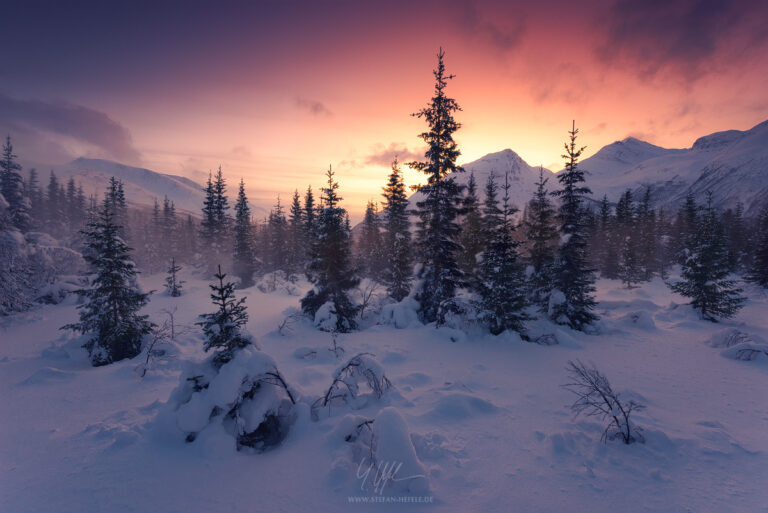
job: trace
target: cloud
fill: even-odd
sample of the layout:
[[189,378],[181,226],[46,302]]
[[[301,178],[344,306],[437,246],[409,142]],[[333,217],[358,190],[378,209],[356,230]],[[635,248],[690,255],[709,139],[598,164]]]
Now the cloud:
[[380,144],[375,146],[372,152],[366,156],[364,161],[366,165],[384,166],[389,167],[395,157],[402,163],[423,158],[423,153],[419,153],[408,149],[404,143],[392,143],[387,147]]
[[[513,50],[521,44],[526,27],[525,16],[521,9],[516,9],[512,12],[501,13],[495,12],[491,15],[495,21],[489,20],[478,8],[477,3],[465,2],[459,10],[459,25],[469,36],[483,39],[502,52]],[[504,4],[493,7],[497,10],[504,10]],[[504,25],[497,23],[500,19],[508,22]]]
[[754,44],[764,40],[768,37],[764,22],[755,23],[755,17],[764,21],[767,9],[756,2],[727,0],[649,0],[645,1],[627,0],[616,0],[610,9],[604,14],[605,38],[596,48],[597,57],[607,64],[621,63],[633,67],[640,77],[653,77],[664,72],[672,72],[690,83],[718,68],[725,56],[734,55],[742,56]]
[[[141,159],[141,154],[134,148],[130,132],[124,127],[104,113],[87,107],[65,102],[48,102],[40,100],[19,100],[0,93],[0,128],[14,135],[36,140],[24,142],[30,147],[40,148],[46,146],[57,149],[53,154],[67,153],[71,156],[80,156],[76,151],[80,151],[137,164]],[[34,157],[39,160],[46,155]]]
[[333,114],[322,102],[301,97],[295,97],[295,106],[317,117],[331,117]]

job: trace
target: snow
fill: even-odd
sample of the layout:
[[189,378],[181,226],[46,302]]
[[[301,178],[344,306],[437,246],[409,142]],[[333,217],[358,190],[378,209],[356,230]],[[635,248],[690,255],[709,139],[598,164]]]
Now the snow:
[[[57,329],[77,318],[74,304],[47,305],[0,320],[0,409],[0,512],[97,511],[243,512],[346,511],[368,510],[368,505],[350,504],[350,497],[431,497],[429,504],[380,504],[382,511],[398,511],[403,507],[441,511],[635,512],[640,511],[753,512],[768,504],[768,448],[765,391],[768,381],[766,358],[747,361],[722,357],[725,350],[760,346],[768,339],[768,297],[760,288],[745,287],[750,300],[734,319],[717,325],[703,320],[659,279],[627,291],[618,281],[598,281],[598,335],[586,335],[541,320],[531,324],[531,335],[551,334],[560,344],[546,345],[525,342],[510,333],[494,337],[475,330],[440,329],[411,322],[405,313],[403,323],[391,323],[395,309],[385,307],[389,320],[337,339],[345,354],[331,353],[332,334],[316,330],[311,319],[295,318],[290,330],[278,329],[285,318],[295,314],[298,297],[280,290],[270,293],[245,288],[250,317],[247,327],[260,347],[244,350],[212,376],[208,393],[199,395],[200,407],[183,406],[182,378],[206,363],[196,315],[210,310],[207,283],[183,271],[185,294],[178,298],[155,294],[145,310],[157,323],[167,317],[160,311],[176,307],[176,340],[165,343],[142,380],[139,371],[147,354],[96,369],[90,366],[81,338]],[[255,376],[275,364],[297,398],[290,429],[280,445],[261,453],[238,449],[222,417],[209,419],[212,406],[230,405],[247,376]],[[604,424],[592,417],[572,418],[565,366],[569,360],[595,363],[621,397],[647,406],[632,419],[643,428],[644,443],[599,442]],[[312,419],[311,406],[330,386],[335,372],[359,353],[370,353],[366,365],[391,381],[392,388],[379,399],[360,381],[362,401],[333,408],[331,414]],[[384,476],[399,468],[379,493],[371,487],[374,471],[362,482],[373,455]],[[243,415],[245,424],[262,417],[276,397],[266,397]],[[160,289],[163,275],[140,276],[143,289]],[[195,442],[185,443],[185,432],[201,430]],[[299,281],[302,294],[310,286]]]

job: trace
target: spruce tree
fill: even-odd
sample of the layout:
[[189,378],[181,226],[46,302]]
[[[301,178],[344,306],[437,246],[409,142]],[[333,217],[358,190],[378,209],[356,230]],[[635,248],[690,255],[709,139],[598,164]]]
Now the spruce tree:
[[357,245],[357,267],[361,276],[371,279],[381,283],[384,268],[383,247],[377,206],[373,201],[369,201],[367,204]]
[[401,301],[410,294],[412,265],[410,221],[408,210],[408,200],[402,175],[396,157],[392,164],[392,170],[383,194],[385,200],[383,213],[385,221],[384,252],[386,265],[384,277],[388,295],[396,301]]
[[[488,243],[480,258],[478,287],[480,318],[488,327],[491,333],[496,335],[510,329],[524,334],[524,321],[530,319],[524,311],[527,305],[525,281],[518,250],[520,243],[513,238],[514,227],[513,217],[517,210],[510,202],[509,191],[511,187],[507,173],[503,189],[504,193],[501,209],[492,209],[489,198],[495,198],[495,191],[486,197],[485,212],[493,211],[493,215],[486,215],[485,220],[488,239]],[[488,189],[494,184],[492,173]]]
[[63,219],[64,215],[63,202],[63,198],[60,198],[60,187],[56,174],[51,170],[48,184],[46,188],[45,203],[45,227],[47,232],[55,236],[59,236],[63,233],[64,227]]
[[306,241],[304,228],[304,212],[299,194],[295,189],[289,211],[288,228],[288,241],[286,271],[289,277],[292,278],[303,269],[305,263],[307,250],[305,242]]
[[599,257],[598,264],[602,276],[611,279],[617,279],[619,274],[619,258],[617,248],[617,243],[618,235],[616,232],[616,224],[608,198],[604,196],[601,202],[598,218],[598,235],[597,240],[593,242],[599,245],[598,253]]
[[247,288],[253,286],[254,262],[255,261],[252,239],[252,231],[250,210],[245,192],[243,179],[241,179],[239,186],[238,197],[235,206],[234,240],[233,259],[233,273],[240,279],[240,288]]
[[763,287],[768,288],[768,205],[766,205],[762,211],[756,225],[756,233],[754,238],[755,244],[753,257],[750,269],[748,275],[749,280]]
[[487,233],[484,229],[474,172],[471,172],[463,201],[460,242],[463,248],[459,261],[460,267],[465,276],[470,277],[476,276],[478,267],[477,259],[487,242]]
[[[30,213],[34,228],[42,227],[45,219],[44,199],[38,176],[37,170],[35,168],[31,168],[29,172],[29,177],[25,189],[30,202]],[[81,209],[84,211],[84,202]]]
[[459,267],[457,260],[462,250],[459,240],[460,230],[457,218],[460,211],[462,187],[456,183],[453,174],[464,171],[456,162],[460,152],[452,136],[461,125],[454,120],[454,112],[461,110],[456,101],[445,94],[446,82],[454,76],[445,74],[444,53],[440,48],[437,67],[433,72],[435,79],[434,95],[426,107],[414,114],[427,122],[428,130],[419,135],[427,144],[424,161],[410,162],[409,166],[423,172],[427,177],[427,184],[418,188],[422,196],[416,205],[416,213],[419,217],[417,235],[419,255],[422,264],[418,275],[419,283],[415,297],[419,304],[419,317],[425,323],[435,322],[439,325],[445,322],[445,314],[456,309],[454,300],[457,290],[463,283],[464,276]]
[[636,231],[638,257],[640,272],[640,276],[643,281],[651,281],[656,267],[658,240],[656,215],[651,205],[651,187],[647,186],[642,200],[637,209],[637,233]]
[[530,243],[528,261],[532,269],[529,281],[529,286],[531,301],[542,310],[546,311],[550,292],[554,285],[553,280],[555,244],[557,237],[557,230],[555,226],[555,211],[549,198],[546,186],[548,180],[543,175],[543,168],[540,168],[539,178],[536,191],[528,206],[528,216],[525,224],[527,231],[527,239]]
[[246,297],[236,299],[234,293],[234,282],[224,282],[226,276],[218,265],[214,277],[218,281],[210,285],[212,292],[210,296],[213,303],[217,308],[215,312],[199,315],[200,321],[195,324],[201,326],[205,338],[204,351],[215,350],[214,362],[220,365],[225,364],[233,358],[236,351],[247,346],[252,343],[250,336],[243,331],[248,319],[247,309],[245,303]]
[[91,362],[95,367],[138,355],[141,350],[142,338],[151,331],[153,325],[147,319],[147,315],[139,315],[139,310],[149,302],[148,294],[140,292],[135,283],[137,272],[130,258],[131,250],[119,235],[120,227],[114,222],[115,214],[107,196],[96,218],[91,221],[83,233],[86,238],[87,251],[83,255],[95,274],[90,288],[78,291],[80,295],[86,298],[86,302],[79,306],[79,322],[62,327],[91,336],[84,346],[89,351]]
[[283,207],[278,196],[276,204],[270,212],[268,220],[268,234],[265,263],[267,272],[271,272],[284,269],[286,265],[288,254],[288,224]]
[[0,192],[8,204],[8,214],[13,225],[22,232],[25,232],[31,228],[32,222],[29,211],[30,207],[28,199],[24,195],[24,183],[20,173],[21,167],[16,160],[17,156],[13,153],[13,149],[10,136],[7,136],[5,144],[2,149],[2,154],[0,157]]
[[216,197],[212,177],[210,172],[203,192],[205,195],[202,210],[202,217],[200,229],[200,236],[201,242],[209,262],[209,270],[212,270],[211,261],[216,258],[213,249],[216,244],[217,219],[216,208]]
[[355,318],[359,309],[349,298],[348,291],[357,286],[359,282],[351,263],[351,235],[345,209],[339,206],[340,198],[337,191],[339,185],[334,179],[334,172],[329,168],[327,173],[328,185],[323,191],[312,248],[312,259],[308,267],[308,276],[314,286],[301,301],[301,306],[304,313],[314,318],[320,308],[329,304],[329,314],[335,316],[335,324],[332,330],[343,333],[353,330],[357,327]]
[[711,193],[708,193],[708,205],[699,218],[682,266],[681,273],[682,280],[671,285],[672,290],[691,299],[691,304],[704,319],[717,322],[718,318],[730,318],[742,307],[745,299],[739,295],[741,291],[729,277],[730,273],[726,240],[721,223],[713,206]]
[[563,296],[550,299],[550,317],[558,323],[567,325],[576,330],[582,330],[596,320],[597,316],[592,311],[596,303],[593,296],[594,290],[594,271],[587,265],[586,250],[584,199],[591,191],[584,183],[584,173],[578,166],[578,160],[585,148],[577,148],[576,139],[578,132],[574,124],[569,132],[570,140],[565,145],[566,152],[562,157],[566,159],[565,170],[556,175],[562,188],[551,193],[561,201],[558,211],[560,243],[557,249],[554,278],[555,289]]
[[[130,239],[130,233],[128,227],[128,209],[124,191],[124,185],[122,181],[113,176],[110,179],[105,197],[105,201],[108,207],[113,212],[115,224],[118,226],[118,235],[127,243]],[[64,194],[59,193],[60,200],[64,209]]]
[[615,226],[615,235],[619,242],[618,278],[625,284],[626,288],[631,288],[642,279],[642,272],[639,258],[638,243],[638,220],[635,206],[633,202],[631,190],[627,189],[617,204]]
[[185,282],[180,280],[178,277],[178,273],[182,268],[176,262],[175,258],[172,256],[165,281],[166,290],[169,296],[178,297],[181,295],[182,286]]

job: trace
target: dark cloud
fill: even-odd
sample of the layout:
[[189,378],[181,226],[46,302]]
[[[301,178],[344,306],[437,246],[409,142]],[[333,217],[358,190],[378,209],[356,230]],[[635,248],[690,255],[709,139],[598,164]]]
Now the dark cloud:
[[506,12],[505,4],[495,5],[486,4],[486,9],[482,9],[480,4],[473,2],[464,2],[461,9],[457,11],[460,17],[459,26],[463,28],[468,35],[485,40],[493,47],[503,52],[515,49],[521,43],[526,27],[526,22],[524,14],[518,7],[511,12]]
[[743,56],[750,46],[765,40],[768,34],[764,20],[768,11],[764,5],[758,2],[725,0],[616,0],[610,9],[600,17],[600,25],[606,28],[605,38],[597,49],[598,57],[607,64],[621,63],[635,68],[638,74],[645,77],[652,77],[663,72],[670,72],[680,76],[687,81],[693,81],[716,69],[724,57]]
[[47,146],[57,149],[50,152],[57,157],[67,153],[66,146],[81,147],[102,157],[115,159],[131,163],[140,162],[140,153],[134,148],[130,133],[127,129],[102,112],[75,104],[59,102],[55,103],[38,100],[19,100],[0,93],[0,127],[14,136],[37,139],[33,142],[27,141],[28,146],[39,148]]
[[423,158],[423,153],[419,153],[408,149],[404,143],[392,143],[387,147],[382,145],[378,145],[374,148],[372,153],[366,156],[364,161],[366,165],[384,166],[389,167],[396,156],[401,163]]
[[295,97],[295,104],[298,108],[318,117],[331,117],[333,114],[322,102],[301,97]]

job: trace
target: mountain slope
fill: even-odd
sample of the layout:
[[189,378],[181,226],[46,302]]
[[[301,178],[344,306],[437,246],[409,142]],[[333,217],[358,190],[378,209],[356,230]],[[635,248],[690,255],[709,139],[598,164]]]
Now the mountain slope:
[[[596,200],[605,194],[613,202],[627,188],[633,189],[638,197],[646,186],[651,186],[654,205],[674,209],[682,203],[689,192],[693,193],[699,203],[706,201],[707,192],[712,191],[714,205],[721,209],[735,208],[737,202],[744,202],[746,215],[755,217],[768,200],[768,120],[746,131],[731,130],[712,134],[698,139],[691,148],[671,150],[658,147],[633,139],[628,139],[606,146],[593,156],[582,161],[582,168],[589,172],[588,181]],[[622,151],[626,147],[631,151]]]
[[[526,203],[530,200],[536,188],[536,183],[539,177],[539,168],[530,166],[518,155],[510,149],[506,149],[499,152],[489,154],[464,166],[465,172],[457,175],[457,182],[464,185],[468,183],[471,173],[474,173],[477,185],[478,195],[481,200],[485,197],[485,185],[490,174],[494,173],[498,186],[504,185],[505,174],[508,174],[511,186],[510,193],[511,202],[522,212]],[[554,174],[549,169],[544,169],[544,176],[549,178],[548,187],[551,191],[555,186]],[[409,198],[412,206],[424,196],[420,193],[416,193]]]
[[[94,195],[101,199],[111,176],[123,180],[127,202],[135,206],[152,206],[155,199],[161,202],[166,195],[172,201],[180,212],[198,214],[203,202],[203,187],[187,178],[164,174],[147,169],[128,166],[114,162],[100,159],[79,158],[54,170],[62,183],[72,177],[81,185],[86,195]],[[40,179],[44,181],[48,178],[43,175]]]

